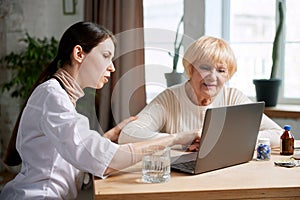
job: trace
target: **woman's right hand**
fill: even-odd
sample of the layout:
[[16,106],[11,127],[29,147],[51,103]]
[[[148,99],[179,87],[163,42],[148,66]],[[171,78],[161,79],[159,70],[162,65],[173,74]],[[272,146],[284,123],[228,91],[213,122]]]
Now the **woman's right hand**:
[[196,137],[192,143],[192,144],[187,147],[186,151],[191,152],[197,152],[199,149],[200,141],[200,137],[198,137],[200,136]]
[[118,125],[106,132],[103,136],[109,139],[113,142],[117,142],[118,139],[121,131],[124,127],[125,126],[129,123],[137,119],[137,117],[136,116],[132,116],[128,118],[119,123]]

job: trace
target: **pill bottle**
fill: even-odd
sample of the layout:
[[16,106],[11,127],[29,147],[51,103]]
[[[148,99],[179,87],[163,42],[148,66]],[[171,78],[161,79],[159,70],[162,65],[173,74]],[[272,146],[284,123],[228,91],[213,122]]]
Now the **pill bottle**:
[[294,151],[294,137],[292,133],[291,132],[291,126],[289,125],[285,125],[284,127],[284,131],[280,138],[280,154],[283,155],[293,155]]
[[269,138],[260,138],[258,139],[257,148],[257,160],[270,160],[271,154],[270,142]]

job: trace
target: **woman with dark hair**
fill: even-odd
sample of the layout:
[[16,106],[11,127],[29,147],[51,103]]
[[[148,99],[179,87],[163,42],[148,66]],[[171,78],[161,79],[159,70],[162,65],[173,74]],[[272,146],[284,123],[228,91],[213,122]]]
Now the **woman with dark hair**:
[[100,89],[109,79],[111,73],[115,71],[112,61],[115,50],[115,38],[109,31],[92,23],[86,22],[78,22],[66,30],[60,41],[57,55],[53,61],[40,76],[22,110],[16,124],[5,161],[9,165],[22,163],[21,171],[12,181],[6,184],[1,193],[0,199],[75,199],[81,186],[84,172],[88,172],[99,177],[105,177],[114,171],[128,167],[141,160],[145,148],[151,150],[152,146],[160,145],[162,148],[176,144],[188,144],[196,137],[198,133],[171,135],[150,141],[120,145],[113,142],[118,140],[121,129],[129,122],[135,120],[134,116],[122,122],[102,136],[89,128],[89,123],[87,118],[76,112],[75,108],[77,100],[84,95],[83,89],[89,87]]

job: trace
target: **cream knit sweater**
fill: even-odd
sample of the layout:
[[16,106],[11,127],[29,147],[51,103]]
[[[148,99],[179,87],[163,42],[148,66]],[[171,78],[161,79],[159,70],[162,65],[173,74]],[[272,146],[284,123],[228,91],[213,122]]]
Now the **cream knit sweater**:
[[[122,131],[119,138],[119,144],[146,140],[161,137],[167,134],[175,134],[181,132],[191,131],[202,128],[204,118],[206,109],[210,107],[214,107],[247,103],[252,101],[240,91],[235,88],[232,88],[224,86],[212,103],[208,106],[199,106],[194,104],[189,98],[185,90],[185,83],[168,88],[160,94],[143,109],[138,115],[138,119],[128,124]],[[279,146],[280,136],[283,132],[282,128],[265,115],[263,116],[258,137],[265,137],[270,138],[272,147]]]

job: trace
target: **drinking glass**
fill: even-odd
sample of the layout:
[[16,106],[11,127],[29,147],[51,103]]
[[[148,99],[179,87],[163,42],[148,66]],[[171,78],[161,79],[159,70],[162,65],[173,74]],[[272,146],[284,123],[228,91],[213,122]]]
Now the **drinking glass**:
[[148,183],[161,183],[169,181],[170,177],[170,149],[171,148],[167,147],[163,149],[159,148],[155,149],[153,153],[152,154],[143,156],[142,163],[142,181]]

